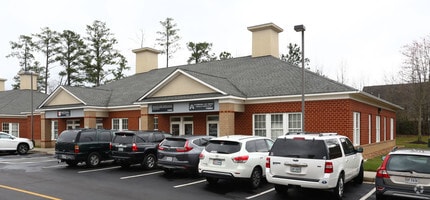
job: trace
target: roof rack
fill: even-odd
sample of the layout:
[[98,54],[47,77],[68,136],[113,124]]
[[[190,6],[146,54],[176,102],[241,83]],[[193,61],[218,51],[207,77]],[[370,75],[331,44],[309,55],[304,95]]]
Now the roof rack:
[[336,133],[319,133],[319,136],[335,136],[339,134]]
[[303,132],[289,132],[285,133],[285,135],[304,135],[307,133]]

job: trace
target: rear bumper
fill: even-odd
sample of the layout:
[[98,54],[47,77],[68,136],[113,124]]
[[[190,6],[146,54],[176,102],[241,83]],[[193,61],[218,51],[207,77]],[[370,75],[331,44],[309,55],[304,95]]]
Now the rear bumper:
[[405,186],[400,187],[396,187],[390,186],[382,183],[381,184],[382,180],[378,178],[376,178],[375,183],[376,192],[375,192],[378,196],[380,195],[390,197],[400,197],[404,198],[423,199],[430,200],[430,187],[425,187],[422,185],[411,185],[404,187]]
[[320,189],[331,189],[336,187],[337,183],[337,177],[332,176],[322,179],[307,179],[297,178],[287,177],[277,176],[272,174],[268,171],[266,171],[266,178],[269,183],[271,183],[280,185],[293,186],[297,186],[305,188]]
[[234,174],[223,172],[212,171],[202,170],[200,173],[200,174],[202,177],[206,177],[222,179],[234,179],[236,178],[232,175]]
[[63,153],[55,152],[55,153],[54,157],[62,161],[71,160],[82,162],[80,161],[86,161],[86,157],[87,158],[85,155],[79,154],[67,153]]
[[137,152],[129,153],[122,153],[112,152],[112,158],[116,161],[120,162],[133,164],[135,163],[139,163],[143,161],[145,154],[143,153]]

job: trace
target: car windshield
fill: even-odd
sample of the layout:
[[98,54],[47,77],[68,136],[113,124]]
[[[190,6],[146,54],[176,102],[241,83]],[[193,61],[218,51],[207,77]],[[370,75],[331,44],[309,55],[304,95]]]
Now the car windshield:
[[327,152],[324,141],[322,140],[315,140],[293,139],[277,139],[272,147],[270,155],[274,156],[287,157],[301,158],[316,159],[328,159]]
[[413,172],[430,174],[430,156],[418,155],[407,155],[391,154],[387,166],[387,170],[390,171],[406,172],[410,172],[413,173]]
[[228,154],[235,153],[240,151],[241,145],[239,142],[229,141],[211,140],[205,149],[208,152],[217,153]]
[[58,137],[57,142],[75,142],[77,134],[78,134],[78,131],[64,131],[59,135],[59,139]]

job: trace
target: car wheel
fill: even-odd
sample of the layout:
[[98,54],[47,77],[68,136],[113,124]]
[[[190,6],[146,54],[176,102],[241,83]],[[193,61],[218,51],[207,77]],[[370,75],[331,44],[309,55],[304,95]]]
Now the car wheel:
[[218,179],[217,178],[207,177],[206,178],[207,182],[211,185],[214,185],[218,183]]
[[22,155],[27,153],[29,150],[29,146],[26,144],[19,144],[17,148],[17,150],[18,154]]
[[87,166],[91,167],[95,167],[99,165],[100,163],[100,159],[101,159],[99,154],[95,152],[94,152],[92,153],[88,156],[88,157],[86,162]]
[[338,179],[337,184],[333,191],[334,196],[335,194],[335,199],[341,200],[343,196],[344,190],[344,181],[343,174],[341,174]]
[[354,183],[358,184],[362,184],[363,183],[364,175],[364,171],[363,162],[360,166],[360,169],[358,174],[357,177],[354,178]]
[[275,187],[275,191],[280,194],[287,194],[288,188],[289,187],[285,185],[281,185],[275,184],[274,187]]
[[145,155],[145,156],[142,163],[141,164],[144,169],[151,169],[155,168],[156,164],[156,159],[155,155],[150,153],[150,154]]
[[261,182],[262,178],[262,172],[260,168],[257,167],[252,171],[251,176],[249,181],[250,185],[251,188],[254,189],[258,188]]
[[78,162],[73,160],[68,160],[66,161],[65,161],[68,166],[73,167],[77,166]]

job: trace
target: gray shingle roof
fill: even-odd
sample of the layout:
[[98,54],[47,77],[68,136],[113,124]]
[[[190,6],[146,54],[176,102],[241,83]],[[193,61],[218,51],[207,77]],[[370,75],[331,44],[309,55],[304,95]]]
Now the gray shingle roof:
[[[0,94],[0,114],[3,115],[22,115],[26,113],[30,113],[31,111],[31,90],[11,90],[7,91],[1,91]],[[36,109],[48,95],[46,94],[35,91],[33,91],[33,109]]]
[[[125,78],[93,89],[74,87],[67,87],[65,88],[89,105],[106,106],[112,106],[131,105],[156,86],[176,70],[180,69],[184,72],[224,92],[228,95],[244,98],[253,98],[273,96],[280,96],[297,95],[301,94],[301,68],[290,64],[272,56],[255,57],[248,56],[224,60],[219,60],[210,62],[157,69],[147,72],[133,75]],[[306,94],[328,93],[354,91],[358,91],[353,88],[306,70]],[[177,99],[174,97],[156,98],[162,100]],[[144,99],[141,101],[148,101]]]

